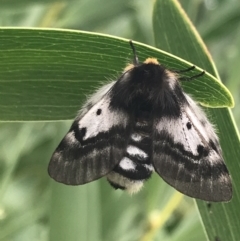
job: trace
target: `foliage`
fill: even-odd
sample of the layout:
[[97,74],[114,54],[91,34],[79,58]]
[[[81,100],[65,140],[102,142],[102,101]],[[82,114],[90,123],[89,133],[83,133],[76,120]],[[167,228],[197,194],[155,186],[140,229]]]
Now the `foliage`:
[[[148,182],[143,190],[135,196],[130,197],[119,191],[113,191],[104,179],[84,186],[76,187],[69,187],[50,181],[46,171],[48,162],[54,149],[69,128],[70,122],[40,123],[0,123],[0,170],[1,174],[0,197],[0,240],[6,241],[10,240],[23,241],[29,240],[46,241],[50,235],[50,240],[120,240],[181,240],[207,240],[203,231],[199,217],[192,199],[181,196],[159,179],[156,175]],[[86,90],[90,93],[89,86],[78,77],[78,73],[82,71],[82,67],[86,65],[86,72],[94,81],[89,84],[94,88],[107,77],[116,76],[124,65],[131,58],[131,54],[126,45],[120,49],[114,49],[111,56],[99,55],[100,59],[112,64],[102,69],[105,73],[100,76],[93,70],[95,55],[91,65],[87,56],[85,62],[79,61],[78,52],[56,55],[52,61],[59,70],[59,75],[54,75],[52,69],[47,66],[46,61],[52,62],[48,55],[44,55],[49,48],[56,47],[44,43],[40,51],[34,51],[34,57],[21,55],[21,49],[16,44],[11,58],[1,48],[0,95],[1,107],[9,116],[0,120],[27,120],[28,111],[34,110],[41,116],[51,116],[48,120],[52,120],[53,113],[44,107],[48,104],[68,97],[68,105],[60,104],[58,114],[54,113],[55,120],[72,118],[84,99],[82,94],[77,102],[78,95],[77,91]],[[152,13],[154,5],[150,2],[136,0],[132,1],[123,0],[113,1],[106,0],[58,1],[20,1],[1,1],[0,16],[1,26],[53,27],[84,30],[109,34],[153,45],[154,41],[152,22]],[[231,0],[232,4],[225,0],[197,1],[191,1],[183,0],[182,5],[199,31],[210,50],[216,63],[223,81],[234,95],[236,106],[239,106],[238,83],[240,55],[238,46],[240,35],[239,27],[240,6],[237,1]],[[26,78],[33,83],[29,89],[24,85],[19,93],[14,93],[10,99],[6,92],[12,90]],[[25,99],[25,105],[32,107],[23,113],[14,108],[14,104],[22,94]],[[227,220],[231,231],[229,240],[238,240],[236,228],[231,224],[231,220]],[[140,57],[145,58],[150,52],[143,47],[139,51]],[[12,38],[4,42],[13,45],[19,36],[13,33]],[[68,65],[67,59],[69,55],[73,56],[76,65]],[[235,107],[234,114],[238,125],[240,116],[239,110]],[[55,93],[47,93],[47,88],[56,87],[56,80],[58,88]],[[14,76],[15,81],[11,83],[6,78],[6,72],[10,76]],[[38,100],[34,94],[39,87],[42,94]],[[69,72],[63,76],[64,69],[58,64],[64,64]],[[52,81],[35,84],[46,77]],[[231,211],[237,218],[237,210],[231,205]],[[173,60],[163,59],[166,63],[175,64]],[[202,212],[209,212],[206,206],[202,206]],[[230,166],[234,172],[234,162],[238,160],[233,160]],[[28,71],[24,72],[18,71],[25,66]],[[220,225],[214,233],[222,232]],[[224,126],[229,129],[230,124],[225,121]],[[214,206],[213,211],[215,215],[219,209]],[[30,47],[26,37],[25,48]],[[214,229],[214,224],[209,221],[210,228]],[[226,212],[225,206],[221,206],[222,212]],[[69,81],[67,85],[60,85],[65,81]],[[8,118],[13,114],[19,118]],[[165,221],[159,224],[159,217]],[[94,53],[94,48],[86,51]],[[36,37],[36,43],[42,42]],[[46,75],[48,70],[53,75]],[[219,221],[222,216],[217,214]],[[66,114],[67,118],[63,117],[62,113]],[[12,109],[8,112],[11,103]],[[191,87],[187,87],[191,93]],[[3,37],[4,28],[1,33]],[[72,94],[73,99],[69,99]],[[225,130],[223,135],[227,134]]]

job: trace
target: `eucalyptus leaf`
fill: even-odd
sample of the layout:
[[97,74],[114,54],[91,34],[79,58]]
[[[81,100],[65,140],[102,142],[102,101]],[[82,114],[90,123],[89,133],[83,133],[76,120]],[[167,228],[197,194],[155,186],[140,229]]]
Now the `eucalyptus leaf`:
[[[0,70],[0,80],[1,88],[0,93],[1,121],[30,121],[63,120],[72,119],[76,114],[87,95],[93,92],[97,87],[111,79],[115,80],[127,63],[132,60],[132,51],[129,45],[129,40],[118,38],[112,36],[87,32],[65,30],[47,29],[38,29],[2,28],[0,31]],[[206,73],[195,81],[183,83],[184,89],[193,96],[201,103],[207,106],[216,107],[233,107],[233,100],[228,90],[210,74]],[[170,69],[176,70],[188,68],[196,63],[190,63],[158,49],[142,44],[134,42],[140,60],[143,61],[148,57],[156,57],[164,65]],[[202,69],[196,67],[196,69],[185,75],[192,76],[202,73]]]

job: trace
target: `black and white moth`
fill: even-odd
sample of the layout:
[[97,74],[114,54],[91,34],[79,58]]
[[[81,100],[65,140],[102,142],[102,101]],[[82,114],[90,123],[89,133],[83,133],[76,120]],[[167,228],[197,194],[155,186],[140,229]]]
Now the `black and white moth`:
[[[81,185],[106,176],[109,183],[116,189],[121,189],[133,193],[139,191],[145,181],[149,179],[153,171],[157,172],[165,181],[179,191],[191,197],[213,202],[228,201],[232,198],[232,188],[231,179],[223,160],[221,148],[213,127],[209,122],[205,114],[189,95],[183,92],[179,82],[184,78],[178,76],[178,72],[191,71],[194,67],[181,71],[171,71],[162,65],[154,58],[148,58],[143,63],[139,62],[133,44],[129,41],[135,57],[132,64],[127,65],[122,74],[117,80],[104,86],[93,95],[83,107],[74,121],[70,129],[53,154],[49,166],[49,175],[58,182],[70,185]],[[204,73],[188,78],[192,79],[200,76]]]

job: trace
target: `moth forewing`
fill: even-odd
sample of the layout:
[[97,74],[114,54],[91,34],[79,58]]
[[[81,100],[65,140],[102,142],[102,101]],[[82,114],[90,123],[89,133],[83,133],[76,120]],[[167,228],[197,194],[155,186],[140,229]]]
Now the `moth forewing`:
[[166,117],[155,121],[156,130],[155,134],[153,137],[153,164],[157,173],[168,183],[179,191],[189,196],[212,202],[225,201],[229,201],[232,196],[232,188],[230,176],[223,160],[220,146],[216,135],[212,126],[208,121],[205,115],[202,111],[193,101],[189,96],[186,96],[187,102],[181,108],[181,114],[179,118],[172,118]]
[[[96,104],[88,102],[88,110],[84,109],[84,114],[80,113],[73,123],[69,131],[58,146],[51,159],[49,166],[49,173],[52,178],[59,182],[71,185],[77,185],[86,183],[97,179],[109,173],[120,160],[126,148],[126,140],[128,137],[128,126],[129,118],[124,112],[111,110],[109,107],[110,101],[107,93],[101,98],[96,96],[99,100]],[[93,103],[95,99],[93,96]]]

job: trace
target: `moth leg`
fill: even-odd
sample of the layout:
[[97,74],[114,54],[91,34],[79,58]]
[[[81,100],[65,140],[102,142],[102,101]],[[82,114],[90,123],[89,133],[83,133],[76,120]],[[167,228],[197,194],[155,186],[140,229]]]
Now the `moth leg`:
[[190,81],[194,79],[198,78],[204,75],[205,73],[205,71],[200,72],[202,73],[192,76],[189,77],[185,76],[179,77],[179,80],[182,81]]
[[177,73],[181,73],[188,72],[195,69],[195,65],[192,66],[186,69],[178,70],[171,70],[172,72]]

